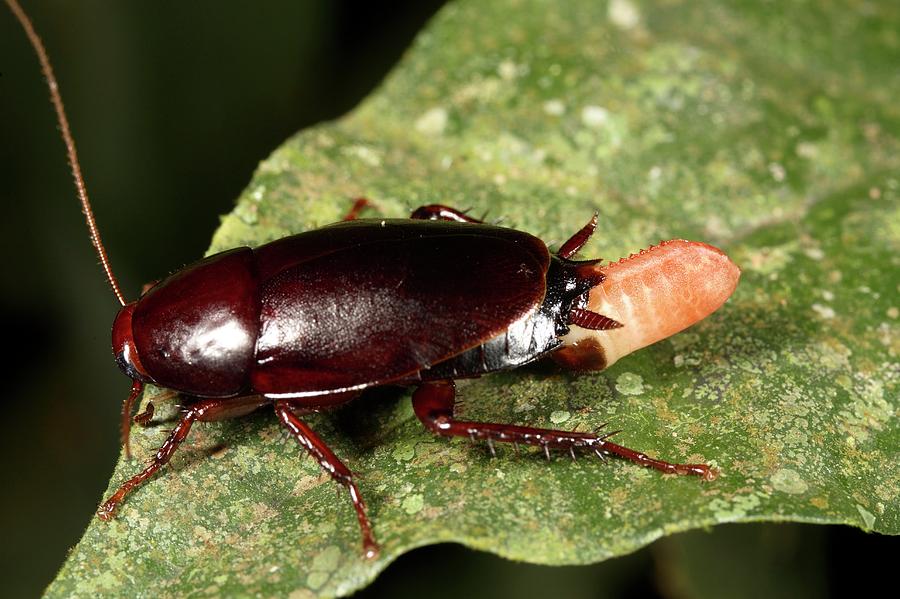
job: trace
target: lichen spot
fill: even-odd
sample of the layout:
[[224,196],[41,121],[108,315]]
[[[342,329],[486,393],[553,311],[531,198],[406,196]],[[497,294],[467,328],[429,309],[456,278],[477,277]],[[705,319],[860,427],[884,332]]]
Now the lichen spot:
[[770,479],[770,481],[775,489],[782,492],[790,494],[800,494],[805,493],[808,489],[808,485],[800,476],[796,471],[788,468],[782,468],[775,472]]
[[825,252],[821,248],[817,247],[811,247],[803,250],[805,255],[810,259],[818,261],[822,260],[825,256]]
[[833,319],[836,315],[835,311],[831,307],[823,305],[818,303],[814,303],[811,307],[821,318],[826,319]]
[[581,114],[582,123],[586,126],[592,128],[602,128],[609,120],[609,112],[604,108],[599,106],[590,105],[583,107]]
[[373,148],[364,145],[356,144],[345,147],[343,151],[344,154],[358,159],[370,167],[379,167],[382,163],[381,155],[379,151]]
[[551,116],[561,116],[565,113],[566,109],[565,104],[561,100],[557,99],[552,99],[547,101],[543,105],[543,109],[545,113]]
[[415,125],[416,130],[424,135],[433,136],[438,136],[443,134],[446,128],[448,121],[448,115],[447,110],[441,107],[435,107],[427,111],[416,120]]
[[403,510],[409,515],[412,515],[422,510],[424,503],[424,497],[420,494],[415,494],[407,496],[403,501],[402,506]]
[[630,372],[626,372],[617,377],[616,382],[616,390],[625,395],[641,395],[644,391],[643,380],[641,376]]
[[510,60],[504,60],[497,66],[497,73],[503,80],[508,81],[515,79],[519,72],[519,68],[517,64]]
[[550,419],[553,424],[561,424],[567,421],[571,416],[570,412],[562,410],[553,411],[550,415]]
[[629,0],[612,0],[609,4],[607,13],[610,21],[614,26],[624,30],[629,30],[638,26],[641,20],[641,16],[638,8]]
[[415,457],[415,443],[409,442],[405,442],[397,445],[397,446],[392,453],[392,457],[396,460],[402,462],[407,462],[411,460]]
[[306,582],[308,587],[316,591],[325,584],[336,569],[340,560],[341,552],[340,548],[334,545],[329,545],[313,558],[310,568],[311,571]]
[[768,166],[769,173],[776,182],[783,182],[787,175],[785,167],[779,163],[775,162],[771,162]]

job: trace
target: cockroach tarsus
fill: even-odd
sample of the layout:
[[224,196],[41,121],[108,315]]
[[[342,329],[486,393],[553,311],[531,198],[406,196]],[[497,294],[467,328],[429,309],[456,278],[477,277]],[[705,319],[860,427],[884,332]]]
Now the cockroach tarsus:
[[[456,417],[456,380],[512,369],[549,356],[561,365],[582,370],[601,370],[627,354],[684,329],[715,311],[733,292],[741,271],[719,250],[703,243],[673,240],[606,266],[597,260],[574,260],[597,226],[597,214],[554,252],[533,234],[488,224],[445,205],[433,204],[416,209],[408,219],[358,220],[359,214],[373,203],[357,198],[344,221],[252,248],[235,248],[192,264],[148,288],[135,302],[126,302],[112,271],[92,213],[58,87],[43,45],[16,0],[6,0],[36,51],[48,84],[90,234],[107,278],[122,307],[113,324],[112,342],[115,361],[134,383],[124,403],[121,426],[126,457],[134,404],[148,382],[181,394],[187,401],[180,418],[147,467],[120,486],[98,509],[100,519],[111,520],[128,494],[164,466],[187,436],[193,424],[240,417],[269,405],[282,425],[323,470],[347,490],[358,519],[365,557],[374,558],[378,551],[367,509],[352,472],[301,418],[301,414],[348,402],[369,388],[385,385],[414,386],[412,400],[415,416],[433,433],[484,442],[493,455],[496,442],[535,446],[549,459],[552,450],[617,456],[664,473],[715,479],[717,470],[705,464],[669,463],[610,441],[618,431],[579,432],[466,420]],[[151,403],[134,421],[147,425],[154,415]]]

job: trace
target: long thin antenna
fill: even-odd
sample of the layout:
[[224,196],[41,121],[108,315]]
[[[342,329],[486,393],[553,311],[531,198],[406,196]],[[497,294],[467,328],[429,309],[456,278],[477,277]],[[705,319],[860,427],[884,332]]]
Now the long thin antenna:
[[49,88],[51,101],[54,107],[67,153],[69,163],[77,192],[90,234],[91,241],[98,254],[102,267],[116,297],[122,306],[126,305],[126,301],[111,268],[91,207],[77,155],[75,143],[71,133],[57,81],[45,49],[29,18],[16,0],[6,0],[7,4],[22,26],[37,55]]

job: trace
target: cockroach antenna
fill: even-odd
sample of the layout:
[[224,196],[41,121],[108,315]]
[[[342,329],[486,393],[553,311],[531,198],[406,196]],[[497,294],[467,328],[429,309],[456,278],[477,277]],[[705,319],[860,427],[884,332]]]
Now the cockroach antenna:
[[116,297],[122,306],[127,303],[114,275],[95,220],[77,155],[76,146],[73,139],[56,78],[47,53],[29,18],[16,0],[5,0],[10,9],[21,24],[29,41],[36,53],[49,89],[51,102],[54,107],[78,196],[90,235],[91,241],[99,257],[101,265]]

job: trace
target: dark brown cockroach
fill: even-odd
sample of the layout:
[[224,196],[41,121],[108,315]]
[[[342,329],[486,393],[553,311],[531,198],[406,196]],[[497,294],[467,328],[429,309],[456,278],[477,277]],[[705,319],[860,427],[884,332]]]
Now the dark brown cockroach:
[[126,302],[111,269],[93,217],[57,85],[43,46],[16,0],[7,0],[36,50],[48,83],[92,241],[121,308],[115,320],[111,339],[116,363],[134,382],[123,411],[122,429],[126,452],[133,404],[147,382],[173,390],[186,398],[183,415],[148,467],[125,483],[98,509],[99,518],[110,520],[127,495],[166,464],[195,423],[238,417],[267,406],[326,473],[348,490],[359,521],[365,555],[373,558],[378,551],[364,502],[351,472],[299,415],[345,402],[371,387],[390,384],[416,386],[412,398],[415,415],[435,434],[481,440],[538,446],[547,456],[551,450],[582,451],[618,456],[665,473],[715,478],[716,471],[707,465],[667,463],[609,441],[609,433],[572,432],[515,425],[460,420],[454,416],[455,380],[515,368],[552,354],[561,364],[583,370],[601,370],[626,354],[675,333],[711,314],[733,293],[740,270],[721,251],[706,244],[679,240],[666,242],[610,265],[572,259],[596,227],[596,216],[553,253],[542,240],[525,232],[486,224],[444,205],[423,206],[406,219],[355,220],[365,201],[358,201],[345,221],[253,248],[237,248],[206,258],[153,285],[136,302]]

